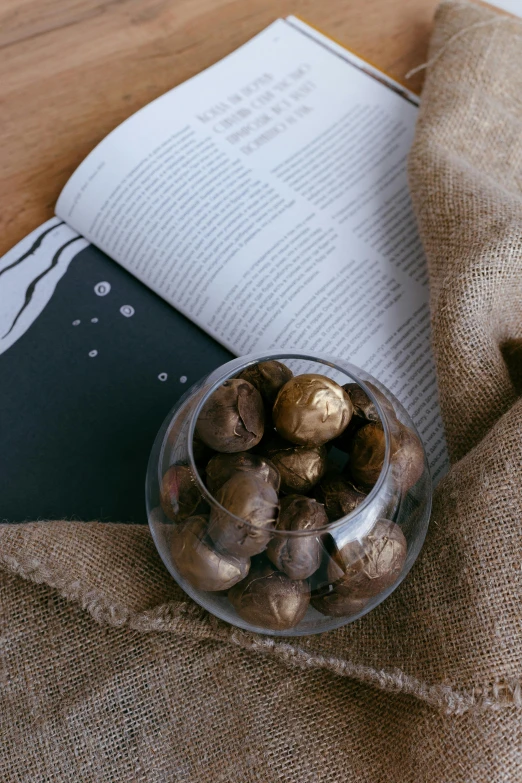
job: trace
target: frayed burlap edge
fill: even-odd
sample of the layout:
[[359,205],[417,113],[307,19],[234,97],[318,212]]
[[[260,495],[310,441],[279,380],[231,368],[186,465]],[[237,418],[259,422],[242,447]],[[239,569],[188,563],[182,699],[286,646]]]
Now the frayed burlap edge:
[[[39,585],[44,584],[69,602],[76,603],[99,624],[146,633],[174,633],[196,640],[208,640],[224,642],[248,651],[271,656],[287,666],[305,669],[321,669],[341,677],[351,678],[384,691],[413,696],[447,715],[462,715],[466,713],[522,706],[522,682],[518,680],[485,683],[469,691],[460,691],[449,685],[427,683],[406,674],[398,669],[378,669],[354,663],[347,659],[313,654],[295,645],[269,637],[251,634],[230,626],[214,617],[191,601],[168,602],[148,610],[137,612],[107,598],[101,591],[86,587],[80,580],[70,578],[55,568],[51,569],[33,556],[24,564],[16,556],[0,554],[0,568],[25,580]],[[34,523],[40,527],[47,524],[71,525],[70,522],[42,522]],[[100,526],[97,522],[80,524]]]

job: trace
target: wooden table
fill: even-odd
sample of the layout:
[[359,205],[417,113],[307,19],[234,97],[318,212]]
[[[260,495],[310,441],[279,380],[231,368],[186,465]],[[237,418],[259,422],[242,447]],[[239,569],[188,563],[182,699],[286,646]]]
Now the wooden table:
[[[424,62],[437,0],[0,0],[0,255],[32,229],[52,215],[56,198],[70,174],[95,144],[115,126],[146,103],[226,55],[278,17],[292,13],[298,15],[402,81],[409,68]],[[422,78],[422,73],[407,82],[410,89],[420,90]]]

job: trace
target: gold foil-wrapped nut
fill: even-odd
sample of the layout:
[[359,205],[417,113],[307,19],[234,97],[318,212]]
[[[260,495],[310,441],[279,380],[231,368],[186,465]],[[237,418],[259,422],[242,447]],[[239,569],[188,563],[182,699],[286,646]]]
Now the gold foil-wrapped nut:
[[229,379],[218,388],[205,403],[199,415],[196,427],[197,436],[208,446],[218,452],[233,453],[247,450],[258,444],[263,436],[264,428],[264,408],[262,399],[258,391],[247,381],[239,379]]
[[253,385],[260,393],[266,404],[271,408],[273,405],[279,391],[293,376],[292,371],[279,361],[271,360],[252,365],[241,372],[238,377],[247,381]]
[[244,472],[272,485],[277,493],[280,487],[280,474],[269,458],[247,452],[239,452],[232,454],[216,454],[210,460],[206,468],[207,487],[214,495],[236,472]]
[[219,551],[227,552],[237,557],[249,557],[263,551],[267,545],[278,514],[278,496],[273,486],[245,472],[240,472],[234,474],[216,493],[216,500],[226,511],[214,506],[211,512],[209,535]]
[[[291,579],[298,580],[305,579],[312,575],[320,566],[322,553],[322,544],[319,536],[309,535],[286,535],[278,536],[276,532],[268,546],[266,554],[279,571],[284,571]],[[328,524],[328,519],[323,506],[313,499],[299,495],[290,495],[282,499],[276,530],[280,532],[311,531],[321,528]]]
[[362,611],[368,603],[369,598],[355,598],[349,595],[342,595],[334,590],[324,595],[312,597],[311,604],[316,610],[325,615],[336,617],[350,617]]
[[303,618],[308,608],[310,596],[310,589],[306,581],[296,580],[291,580],[287,575],[267,564],[253,566],[248,577],[229,591],[228,596],[230,602],[242,619],[251,624],[260,628],[281,631],[295,627]]
[[227,590],[248,575],[251,561],[247,558],[238,558],[216,551],[206,534],[208,521],[206,516],[200,515],[189,518],[174,529],[171,544],[171,551],[173,562],[181,576],[187,580],[193,587],[206,591],[218,591]]
[[390,520],[378,520],[371,532],[360,541],[356,539],[347,543],[337,551],[328,564],[328,578],[337,593],[359,599],[368,599],[377,595],[393,585],[399,577],[405,562],[407,551],[407,543],[400,527]]
[[279,438],[274,438],[264,446],[264,450],[280,474],[282,491],[289,493],[307,493],[318,483],[325,473],[327,466],[327,452],[325,446],[311,447],[301,447],[290,444]]
[[324,505],[329,521],[333,522],[351,513],[366,498],[366,494],[353,486],[349,479],[340,474],[328,474],[320,483],[314,493],[319,501]]
[[352,438],[349,449],[349,471],[355,483],[365,488],[370,488],[374,486],[378,479],[383,466],[386,446],[385,434],[380,424],[370,423],[361,428]]
[[307,446],[319,446],[339,436],[349,424],[353,410],[349,396],[339,384],[325,376],[314,374],[303,374],[295,377],[286,383],[278,394],[273,410],[274,425],[281,436],[294,444]]
[[172,521],[180,522],[194,514],[202,501],[202,497],[190,467],[186,465],[173,465],[166,472],[163,477],[160,490],[160,504],[164,514]]
[[416,434],[402,424],[397,447],[392,455],[391,462],[393,473],[402,492],[405,493],[414,486],[421,477],[424,471],[424,450],[421,442]]

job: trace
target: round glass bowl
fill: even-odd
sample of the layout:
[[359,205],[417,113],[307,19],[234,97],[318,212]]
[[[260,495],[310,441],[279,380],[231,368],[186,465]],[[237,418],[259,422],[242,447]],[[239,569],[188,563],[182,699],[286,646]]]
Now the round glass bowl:
[[[408,573],[419,553],[425,537],[431,508],[432,486],[425,453],[411,419],[395,397],[372,376],[342,360],[311,356],[297,351],[250,355],[227,363],[196,383],[172,409],[157,435],[149,461],[146,485],[147,512],[154,543],[169,572],[191,598],[218,618],[249,631],[280,636],[306,635],[335,629],[362,616],[386,599]],[[195,435],[198,418],[204,405],[218,388],[256,363],[274,360],[285,364],[295,375],[314,374],[328,377],[341,386],[356,383],[373,411],[374,422],[359,421],[379,430],[381,461],[373,478],[367,476],[365,449],[370,463],[376,453],[371,443],[360,445],[356,456],[349,443],[357,431],[354,417],[342,436],[321,446],[320,459],[328,455],[328,473],[304,495],[300,485],[279,487],[279,480],[273,478],[273,463],[292,485],[292,459],[305,459],[305,473],[317,463],[292,443],[271,446],[275,433],[269,405],[266,410],[263,440],[250,450],[218,460],[218,473],[206,468],[214,453]],[[244,479],[245,470],[254,467],[260,476]],[[231,482],[234,464],[243,477]],[[249,508],[241,518],[230,509]],[[222,478],[228,490],[218,488],[217,474]],[[355,470],[362,457],[362,472]]]

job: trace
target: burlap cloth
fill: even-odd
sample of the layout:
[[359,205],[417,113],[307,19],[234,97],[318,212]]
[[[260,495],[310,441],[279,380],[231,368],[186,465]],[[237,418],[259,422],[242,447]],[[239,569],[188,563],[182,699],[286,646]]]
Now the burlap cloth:
[[522,335],[522,23],[466,3],[450,2],[439,7],[416,137],[410,161],[412,196],[430,266],[434,337],[444,418],[453,467],[437,491],[429,536],[421,556],[408,579],[385,604],[360,621],[339,631],[293,641],[254,637],[215,620],[185,598],[162,567],[146,527],[48,521],[0,528],[0,781],[159,781],[259,783],[283,782],[453,783],[522,781],[522,401],[519,397]]

